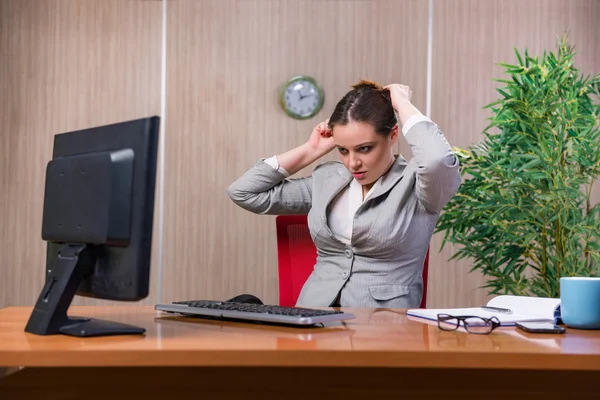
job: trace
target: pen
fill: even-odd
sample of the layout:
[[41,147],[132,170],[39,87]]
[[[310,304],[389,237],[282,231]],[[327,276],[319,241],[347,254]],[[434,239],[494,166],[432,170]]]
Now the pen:
[[484,309],[495,311],[502,313],[510,314],[513,312],[509,309],[496,307],[486,306],[481,307]]

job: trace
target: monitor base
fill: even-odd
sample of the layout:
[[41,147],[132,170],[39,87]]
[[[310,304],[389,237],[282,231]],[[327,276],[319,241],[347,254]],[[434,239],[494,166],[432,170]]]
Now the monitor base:
[[81,317],[77,318],[68,316],[67,311],[76,293],[84,274],[92,268],[96,261],[96,248],[84,244],[66,244],[61,248],[25,328],[26,332],[39,335],[46,335],[63,334],[73,336],[84,337],[133,334],[145,334],[145,329],[132,325],[111,321]]
[[72,317],[58,330],[63,334],[71,336],[84,337],[110,336],[117,335],[143,334],[147,331],[144,328],[128,324],[112,321],[99,319],[76,317]]

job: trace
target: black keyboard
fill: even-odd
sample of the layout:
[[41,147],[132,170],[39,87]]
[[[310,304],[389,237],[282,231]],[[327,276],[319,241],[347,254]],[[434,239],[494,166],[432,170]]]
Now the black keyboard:
[[312,325],[345,320],[355,318],[353,314],[335,310],[323,310],[299,307],[289,307],[273,305],[243,303],[209,300],[189,300],[187,301],[178,301],[167,304],[159,304],[155,306],[156,310],[181,314],[189,316],[239,320],[237,321],[272,323],[290,325]]

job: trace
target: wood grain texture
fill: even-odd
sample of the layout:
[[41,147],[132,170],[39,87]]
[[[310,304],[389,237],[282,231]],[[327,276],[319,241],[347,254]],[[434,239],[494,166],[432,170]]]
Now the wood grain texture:
[[[490,115],[483,107],[496,99],[495,84],[491,78],[501,78],[504,69],[495,65],[500,62],[516,63],[516,58],[513,48],[517,47],[522,52],[527,47],[531,55],[541,54],[545,48],[556,52],[557,37],[568,31],[570,41],[578,52],[575,61],[585,74],[600,73],[600,29],[597,22],[600,17],[600,2],[593,0],[530,0],[526,1],[514,0],[446,0],[434,2],[433,18],[432,97],[432,118],[441,126],[452,145],[464,147],[478,141]],[[486,282],[480,273],[467,273],[472,265],[468,260],[447,262],[452,253],[452,247],[446,247],[442,253],[438,253],[441,243],[442,234],[433,237],[430,270],[429,307],[451,307],[483,304],[488,297],[483,289],[477,289]],[[595,198],[600,198],[600,186],[596,186]]]
[[[53,134],[160,114],[161,3],[132,0],[0,0],[0,105],[0,119],[2,126],[0,138],[0,241],[2,248],[0,262],[0,306],[34,303],[43,285],[45,265],[45,244],[41,238],[41,224],[46,163],[52,158]],[[92,304],[91,300],[76,299],[74,304]],[[153,303],[154,290],[147,303]],[[154,273],[153,286],[157,280]]]
[[244,368],[182,367],[124,368],[90,367],[86,368],[27,368],[0,381],[0,396],[5,399],[36,400],[42,398],[46,400],[83,399],[90,400],[128,400],[132,399],[159,400],[170,398],[181,400],[194,400],[200,398],[231,400],[247,399],[270,400],[293,400],[342,398],[346,400],[415,398],[420,400],[439,399],[465,400],[470,399],[502,400],[511,399],[544,400],[584,399],[595,400],[600,396],[600,390],[596,382],[597,371],[544,371],[413,368],[299,368],[291,367],[260,368],[252,367]]
[[[271,303],[277,303],[277,263],[275,222],[273,217],[253,215],[234,205],[227,196],[227,186],[260,158],[277,154],[304,143],[317,123],[328,118],[337,102],[356,80],[367,77],[382,83],[403,82],[412,86],[416,106],[425,108],[427,37],[427,2],[391,0],[366,1],[256,0],[179,0],[168,3],[166,156],[163,301],[191,298],[228,298],[243,292],[252,293]],[[287,117],[278,104],[279,89],[286,80],[297,74],[310,74],[325,87],[325,103],[323,109],[314,119],[299,122]],[[309,174],[313,166],[309,166],[297,175]],[[324,159],[338,159],[333,152]]]
[[[346,400],[405,398],[432,399],[478,399],[501,400],[510,399],[545,400],[562,400],[566,398],[595,400],[600,396],[600,390],[596,383],[597,371],[531,371],[451,369],[387,368],[255,368],[170,367],[136,368],[91,368],[28,368],[0,381],[0,397],[8,399],[31,400],[43,399],[48,400],[83,399],[90,400],[128,400],[134,398],[149,400],[162,400],[168,397],[184,400],[202,398],[230,400],[247,399],[274,400],[293,400],[342,398]],[[559,382],[552,385],[547,382]]]
[[600,371],[600,331],[567,329],[566,334],[528,334],[511,327],[498,328],[488,335],[469,334],[463,331],[441,331],[436,323],[422,322],[406,316],[404,309],[386,309],[344,308],[344,311],[354,313],[356,318],[340,323],[326,323],[324,327],[307,327],[299,328],[179,317],[154,311],[150,306],[113,306],[89,307],[73,307],[72,314],[134,324],[146,328],[146,335],[76,338],[62,335],[46,336],[31,335],[23,332],[31,307],[11,307],[0,310],[0,365],[7,366],[39,367],[43,366],[60,367],[162,367],[169,366],[210,367],[284,367],[441,368],[448,369],[461,368],[495,370],[546,371]]

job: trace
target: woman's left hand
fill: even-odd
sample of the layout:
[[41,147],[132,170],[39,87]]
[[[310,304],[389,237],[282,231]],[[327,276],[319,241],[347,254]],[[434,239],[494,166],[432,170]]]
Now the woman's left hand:
[[410,103],[410,99],[412,96],[412,92],[408,86],[400,84],[390,84],[384,87],[389,90],[393,108],[398,111],[402,104],[406,102]]
[[409,118],[415,115],[422,115],[418,109],[411,103],[412,92],[408,86],[399,84],[391,84],[384,87],[390,91],[391,102],[394,109],[398,115],[399,121],[403,126]]

